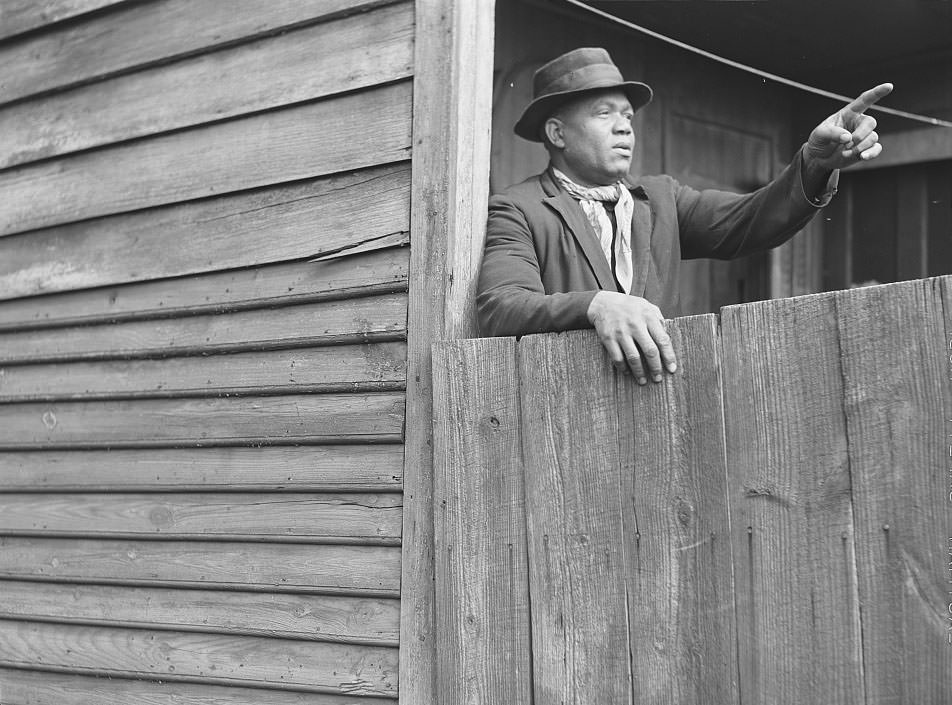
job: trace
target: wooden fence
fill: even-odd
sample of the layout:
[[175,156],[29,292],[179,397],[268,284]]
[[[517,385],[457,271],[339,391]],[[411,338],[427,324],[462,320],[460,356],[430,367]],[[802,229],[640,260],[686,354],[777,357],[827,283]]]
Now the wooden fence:
[[463,704],[648,703],[655,705],[952,703],[949,589],[950,491],[952,276],[724,308],[721,314],[676,319],[668,324],[681,365],[677,374],[643,388],[614,371],[592,331],[441,343],[434,346],[435,500],[439,679],[442,702]]

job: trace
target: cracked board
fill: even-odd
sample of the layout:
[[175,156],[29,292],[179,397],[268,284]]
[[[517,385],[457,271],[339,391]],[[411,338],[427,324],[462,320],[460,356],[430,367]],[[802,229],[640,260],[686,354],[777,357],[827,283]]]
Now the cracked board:
[[616,374],[592,332],[525,337],[520,345],[520,373],[529,540],[535,695],[541,702],[724,703],[737,701],[732,596],[721,413],[713,316],[702,316],[669,322],[669,330],[680,355],[681,370],[657,386],[638,387],[630,377]]
[[843,392],[834,295],[826,294],[722,308],[724,403],[735,575],[741,694],[745,702],[817,702],[858,705],[864,702],[860,623],[850,479],[850,462],[843,408]]
[[[98,302],[94,292],[82,292],[71,308],[84,314],[106,310],[122,313],[154,306],[182,307],[208,300],[228,305],[230,301],[277,296],[281,290],[268,286],[268,280],[280,285],[281,267],[253,273],[252,281],[235,274],[236,268],[300,259],[409,231],[410,164],[403,163],[166,206],[55,226],[17,237],[0,238],[0,299],[157,280],[154,284],[100,292],[122,300]],[[294,270],[287,285],[300,291],[302,270],[308,278],[329,278],[325,285],[344,287],[340,275],[370,259],[353,257],[334,263],[283,265]],[[36,312],[13,300],[0,307],[0,319],[5,324],[20,321]],[[60,307],[47,308],[45,300],[32,304],[55,318],[70,315]],[[191,274],[206,274],[198,279],[160,280]],[[66,294],[51,299],[50,304],[65,302]],[[371,199],[376,206],[368,212],[365,203]],[[256,297],[254,289],[261,287],[261,296]]]

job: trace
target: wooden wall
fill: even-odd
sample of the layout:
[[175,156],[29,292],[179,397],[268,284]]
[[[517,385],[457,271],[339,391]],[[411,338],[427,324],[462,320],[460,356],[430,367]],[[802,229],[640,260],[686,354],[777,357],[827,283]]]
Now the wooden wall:
[[865,705],[950,702],[948,560],[948,433],[952,396],[949,332],[952,328],[952,276],[727,307],[717,315],[677,318],[667,325],[679,358],[679,372],[645,388],[615,371],[593,331],[441,343],[434,346],[436,502],[442,507],[437,533],[438,600],[455,619],[447,621],[440,658],[447,677],[440,682],[445,701],[463,704],[606,703],[662,704],[811,703]]
[[414,3],[385,0],[110,1],[4,2],[0,18],[0,363],[0,699],[6,705],[81,703],[330,703],[387,702],[397,697],[407,303]]

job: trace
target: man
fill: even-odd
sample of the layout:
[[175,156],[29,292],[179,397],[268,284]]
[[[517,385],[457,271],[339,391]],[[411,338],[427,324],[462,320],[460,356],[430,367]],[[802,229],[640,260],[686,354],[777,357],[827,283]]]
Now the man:
[[634,112],[651,100],[652,91],[646,84],[624,80],[604,49],[583,48],[564,54],[540,68],[534,76],[534,98],[514,128],[525,139],[543,142],[551,158],[548,170],[490,199],[486,246],[478,284],[477,311],[482,335],[513,335],[594,327],[616,368],[633,374],[641,385],[676,371],[676,357],[664,328],[663,312],[677,315],[679,259],[697,257],[732,258],[780,245],[799,231],[832,196],[840,167],[876,157],[881,150],[873,118],[862,113],[893,89],[888,83],[868,91],[817,126],[789,166],[770,184],[746,196],[713,190],[697,191],[664,176],[627,181],[635,140],[631,122]]

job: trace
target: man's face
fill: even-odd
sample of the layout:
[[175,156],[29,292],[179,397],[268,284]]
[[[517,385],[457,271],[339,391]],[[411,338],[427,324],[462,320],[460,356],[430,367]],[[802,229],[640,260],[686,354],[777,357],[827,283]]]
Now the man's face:
[[635,139],[631,123],[634,111],[625,94],[618,90],[608,90],[586,95],[562,107],[553,118],[559,125],[559,129],[549,135],[561,157],[562,165],[556,164],[574,181],[585,186],[609,185],[616,182],[628,173],[631,163]]

